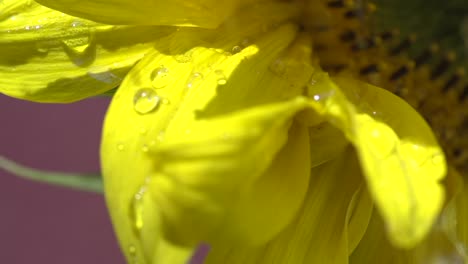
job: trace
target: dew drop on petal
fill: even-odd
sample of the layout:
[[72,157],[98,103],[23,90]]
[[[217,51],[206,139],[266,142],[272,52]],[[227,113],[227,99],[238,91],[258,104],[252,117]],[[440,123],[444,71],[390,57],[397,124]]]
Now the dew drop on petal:
[[165,131],[161,130],[163,131],[160,131],[157,137],[157,140],[160,142],[164,141],[165,135]]
[[123,151],[125,148],[124,144],[123,143],[119,143],[117,144],[117,148],[119,151]]
[[147,183],[149,182],[149,178],[147,178],[144,184],[140,186],[138,190],[134,195],[130,207],[131,205],[130,212],[130,217],[133,223],[133,228],[135,233],[139,236],[144,223],[143,218],[144,200],[146,195],[147,187]]
[[148,88],[144,88],[139,90],[138,90],[135,95],[133,101],[134,109],[137,113],[142,114],[146,114],[151,112],[156,109],[159,104],[160,100],[160,98],[153,89]]
[[242,51],[242,47],[237,45],[235,46],[233,46],[231,50],[231,53],[234,54],[238,53]]
[[170,100],[167,98],[163,98],[162,100],[162,104],[167,105],[171,104],[170,103]]
[[145,152],[145,153],[149,151],[149,148],[145,143],[142,147],[142,151]]
[[170,84],[172,78],[171,77],[168,69],[162,66],[155,69],[151,72],[151,80],[152,86],[156,89],[160,89],[165,87]]
[[225,85],[227,82],[227,80],[222,70],[217,70],[216,69],[215,74],[219,76],[218,77],[217,81],[218,85]]
[[135,256],[136,252],[136,249],[134,245],[130,245],[128,249],[128,251],[130,255],[131,256]]
[[174,56],[174,58],[177,62],[182,63],[187,63],[191,61],[192,59],[192,55],[193,51],[191,50],[188,51],[182,54],[178,54]]
[[287,67],[285,62],[281,59],[276,59],[275,61],[270,64],[269,69],[271,72],[280,77],[283,77],[286,73]]
[[203,79],[203,75],[202,74],[198,72],[194,72],[189,78],[187,85],[187,88],[191,88],[198,85]]

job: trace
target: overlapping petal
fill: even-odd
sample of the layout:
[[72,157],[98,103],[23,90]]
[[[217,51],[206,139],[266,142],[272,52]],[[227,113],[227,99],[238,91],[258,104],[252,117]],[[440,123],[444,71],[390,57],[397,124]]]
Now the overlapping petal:
[[67,102],[74,101],[98,94],[117,87],[130,69],[152,46],[153,42],[175,30],[167,27],[135,27],[106,25],[66,15],[60,12],[41,6],[33,1],[21,0],[6,0],[0,6],[0,48],[2,55],[0,59],[0,92],[13,97],[42,102]]
[[198,0],[194,1],[184,0],[167,1],[157,0],[78,0],[39,0],[38,2],[44,5],[72,15],[104,23],[117,24],[161,25],[184,26],[192,26],[210,28],[215,28],[244,3],[255,2],[252,0],[229,0],[225,1],[209,0]]
[[268,244],[260,247],[237,246],[213,245],[212,253],[208,256],[207,263],[251,264],[284,263],[348,263],[348,256],[365,232],[372,210],[372,202],[364,188],[360,188],[363,179],[356,155],[352,149],[347,148],[340,157],[313,168],[306,198],[302,207],[295,220]]
[[[300,97],[303,85],[311,74],[311,67],[303,64],[310,54],[310,43],[305,39],[292,43],[297,32],[293,25],[284,25],[266,33],[265,28],[278,26],[294,16],[298,10],[288,3],[271,3],[255,9],[247,9],[216,32],[191,29],[182,30],[163,40],[130,73],[115,96],[107,117],[101,148],[108,204],[120,240],[129,260],[134,254],[156,263],[166,254],[159,250],[164,243],[177,242],[190,248],[203,239],[213,239],[215,232],[223,232],[229,237],[257,244],[269,239],[290,221],[302,202],[308,179],[308,150],[307,138],[307,130],[301,126],[290,132],[291,121],[295,113],[306,107],[306,100]],[[262,207],[267,196],[255,191],[258,184],[263,181],[265,172],[278,180],[269,186],[262,186],[267,193],[277,190],[284,206],[276,225],[266,226],[260,221],[277,212],[270,208],[257,219],[242,219],[244,211],[254,211]],[[288,188],[279,181],[281,170],[268,171],[272,160],[284,155],[286,164],[295,165],[297,178]],[[223,230],[223,223],[237,224],[238,229]],[[296,143],[287,141],[288,133],[294,133],[294,137],[301,140]],[[284,54],[295,54],[295,60],[281,59]],[[295,70],[295,76],[283,70],[286,65]],[[249,202],[259,194],[261,199],[257,204]],[[291,152],[302,156],[297,159],[289,159]],[[269,66],[275,62],[277,67],[272,71]],[[254,228],[263,228],[255,232],[256,236],[251,233]],[[263,158],[257,164],[251,160]],[[148,100],[148,93],[155,96]],[[125,164],[123,169],[117,164]]]
[[381,214],[385,221],[390,239],[396,246],[410,248],[423,239],[430,229],[442,207],[444,196],[443,187],[439,184],[446,171],[444,156],[429,127],[419,115],[406,103],[396,96],[382,89],[348,78],[335,78],[336,85],[323,74],[318,74],[309,89],[310,96],[317,102],[313,104],[315,110],[329,122],[339,128],[356,148],[371,193]]

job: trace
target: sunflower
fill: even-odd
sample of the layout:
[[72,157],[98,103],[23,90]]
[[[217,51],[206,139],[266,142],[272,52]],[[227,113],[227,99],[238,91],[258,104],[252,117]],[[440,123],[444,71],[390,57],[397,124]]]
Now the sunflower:
[[[39,102],[69,102],[109,92],[114,95],[105,120],[101,149],[101,161],[106,201],[122,249],[129,263],[185,263],[196,260],[197,250],[209,248],[205,263],[374,263],[378,261],[393,263],[426,262],[445,256],[431,250],[431,243],[446,242],[448,252],[458,260],[466,259],[468,198],[462,188],[463,179],[454,168],[447,169],[445,155],[430,127],[412,106],[396,95],[372,84],[387,85],[402,78],[414,66],[409,62],[405,69],[387,67],[402,61],[380,55],[379,43],[392,34],[382,35],[380,39],[366,37],[361,23],[375,8],[372,4],[361,8],[349,1],[215,1],[211,0],[191,1],[64,0],[18,1],[2,1],[0,51],[0,91],[11,96]],[[407,45],[404,41],[392,50],[397,54]],[[412,97],[397,89],[397,93],[411,102]],[[383,58],[377,64],[371,61],[376,58]],[[348,45],[356,36],[360,40]],[[389,81],[381,81],[389,73]]]

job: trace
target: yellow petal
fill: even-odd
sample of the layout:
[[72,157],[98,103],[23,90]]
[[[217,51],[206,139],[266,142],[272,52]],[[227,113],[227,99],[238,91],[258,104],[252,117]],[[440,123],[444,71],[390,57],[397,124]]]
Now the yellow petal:
[[381,217],[376,212],[372,215],[370,223],[364,236],[355,250],[350,257],[350,264],[371,264],[375,263],[392,264],[425,263],[464,263],[468,260],[466,251],[467,247],[466,241],[462,241],[463,233],[458,227],[465,226],[466,220],[462,215],[457,214],[458,209],[466,211],[466,207],[456,207],[454,203],[447,206],[441,216],[432,228],[430,233],[415,247],[409,250],[403,250],[392,246],[384,234],[385,229],[385,225]]
[[422,118],[406,103],[392,94],[382,89],[347,78],[335,78],[338,87],[322,74],[318,74],[309,89],[310,96],[315,100],[314,107],[326,120],[339,128],[356,148],[372,195],[379,211],[383,215],[391,241],[396,245],[402,247],[410,247],[421,241],[428,232],[440,211],[443,202],[444,194],[439,182],[444,176],[446,171],[444,156],[429,128]]
[[361,189],[362,177],[356,155],[349,147],[337,158],[312,169],[311,176],[305,201],[295,220],[268,244],[257,248],[244,245],[231,245],[215,244],[207,259],[207,263],[248,264],[289,263],[297,264],[306,263],[348,263],[349,248],[353,249],[356,242],[360,240],[365,230],[372,211],[372,203],[369,196]]
[[244,2],[253,2],[250,0],[228,0],[224,1],[208,0],[198,0],[194,1],[182,0],[171,1],[151,0],[137,0],[133,1],[125,0],[81,0],[77,2],[76,0],[39,0],[37,2],[54,9],[76,16],[104,23],[115,24],[163,25],[184,26],[193,26],[209,28],[215,28],[237,9]]
[[72,17],[39,5],[32,1],[24,0],[5,0],[0,7],[0,51],[2,55],[0,59],[0,92],[13,97],[41,102],[69,102],[74,101],[102,93],[118,86],[128,71],[151,47],[153,42],[159,38],[170,33],[172,29],[161,27],[136,27],[110,26]]
[[[206,195],[199,195],[198,188],[208,188],[202,184],[204,179],[209,184],[223,175],[221,169],[227,170],[226,181],[217,188],[231,188],[227,181],[240,181],[243,167],[228,162],[239,162],[249,165],[246,170],[251,171],[250,182],[244,186],[255,184],[285,143],[292,117],[298,111],[306,106],[305,100],[295,100],[312,71],[310,67],[303,67],[302,60],[279,60],[283,66],[288,65],[299,73],[291,77],[287,71],[274,72],[268,68],[279,57],[294,54],[302,59],[308,58],[311,44],[305,40],[291,45],[296,33],[295,26],[284,25],[265,34],[265,28],[283,24],[299,12],[295,7],[286,3],[270,3],[263,6],[247,10],[234,19],[221,26],[219,31],[212,32],[190,29],[183,29],[159,42],[152,53],[148,54],[129,74],[115,96],[106,118],[101,153],[107,201],[118,236],[127,258],[131,259],[128,249],[129,244],[135,246],[134,254],[155,262],[164,254],[158,249],[162,243],[167,243],[160,231],[165,231],[168,238],[194,246],[195,240],[210,236],[201,233],[206,230],[208,221],[227,214],[216,210],[230,208],[218,205],[234,202],[233,197],[224,193],[225,200],[202,202],[220,192],[212,187]],[[246,157],[261,153],[264,158],[263,165],[254,170],[252,160],[240,159],[244,154],[241,150],[250,150],[245,143],[260,140],[263,130],[275,127],[257,150],[253,149]],[[209,214],[204,216],[207,223],[180,236],[180,230],[174,230],[175,223],[181,223],[180,229],[186,229],[190,218],[195,219],[197,215],[190,216],[190,206],[200,204],[199,210]],[[294,206],[284,209],[292,211],[264,236],[270,236],[284,225],[294,210]],[[188,181],[176,185],[185,191],[174,192],[173,178]],[[268,238],[249,236],[244,229],[242,234],[232,234],[241,237],[264,240]],[[195,155],[200,163],[192,162],[182,159],[184,155]],[[184,146],[191,142],[193,147],[205,143],[206,148],[189,148]],[[288,199],[300,201],[300,190]],[[158,167],[158,159],[165,159],[165,166]],[[216,166],[214,160],[223,161],[227,161]],[[267,148],[268,155],[263,155],[262,148]],[[250,227],[239,222],[239,227]],[[246,190],[245,195],[255,195]],[[155,179],[146,183],[145,178]],[[308,146],[307,141],[299,146]],[[228,156],[213,156],[224,153]],[[269,189],[276,188],[279,184],[275,184]],[[272,144],[266,143],[277,138]],[[226,144],[209,144],[221,142]]]

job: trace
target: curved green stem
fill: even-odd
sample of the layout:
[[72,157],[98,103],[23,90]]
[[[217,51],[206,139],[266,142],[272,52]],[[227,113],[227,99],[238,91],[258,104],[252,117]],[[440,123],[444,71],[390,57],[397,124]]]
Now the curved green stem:
[[43,171],[26,167],[21,165],[2,156],[0,156],[0,168],[15,175],[26,179],[50,184],[60,186],[66,187],[77,190],[101,193],[103,192],[103,186],[102,179],[99,174],[90,175],[67,173],[59,172]]

